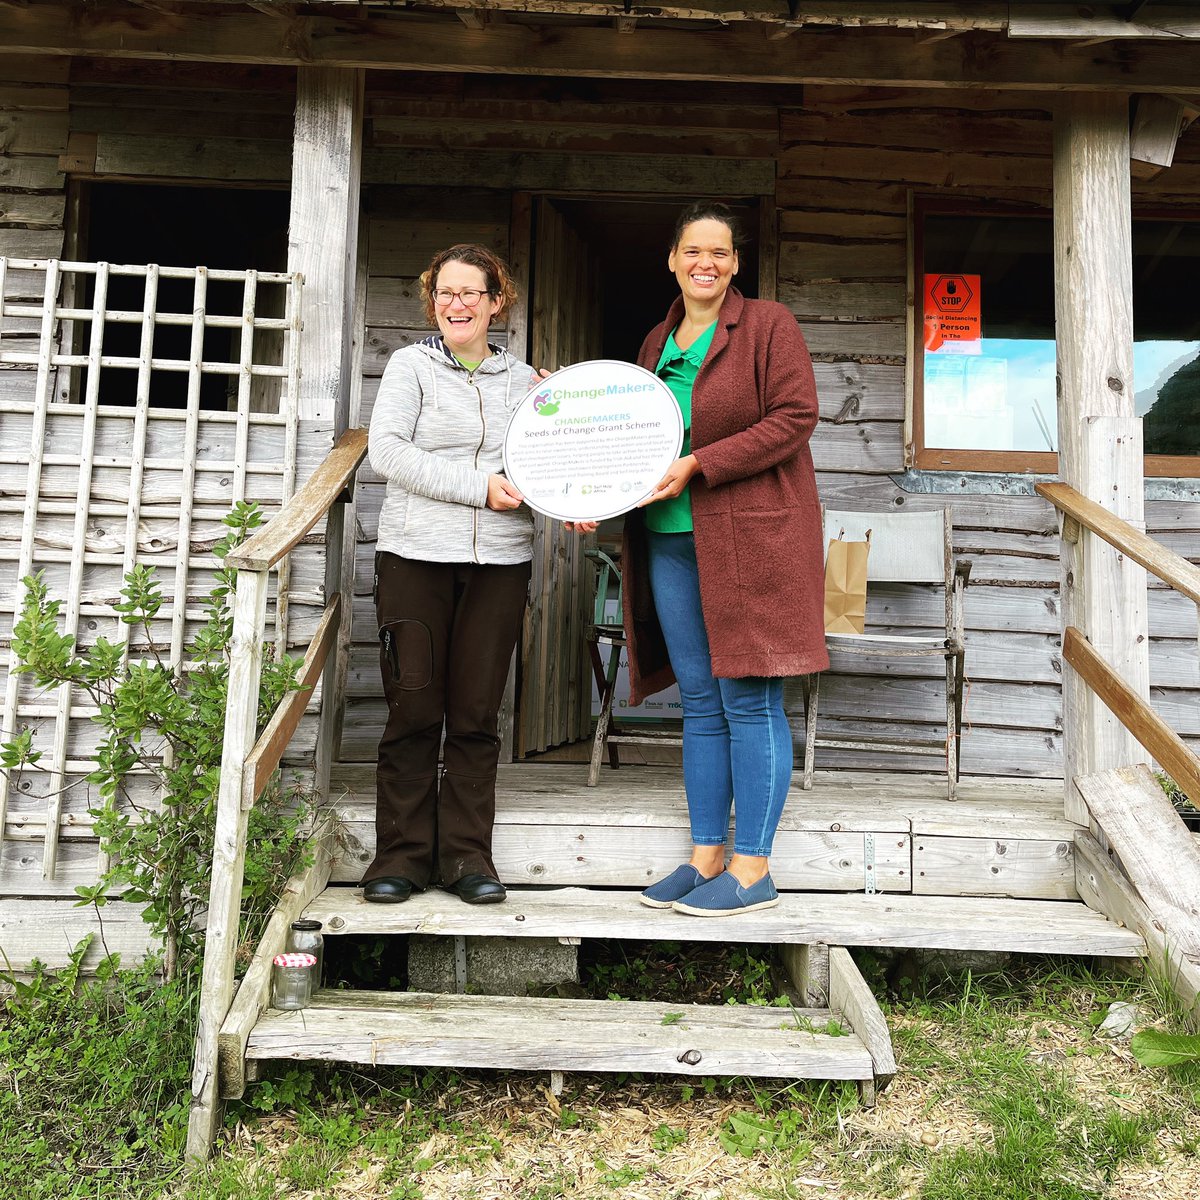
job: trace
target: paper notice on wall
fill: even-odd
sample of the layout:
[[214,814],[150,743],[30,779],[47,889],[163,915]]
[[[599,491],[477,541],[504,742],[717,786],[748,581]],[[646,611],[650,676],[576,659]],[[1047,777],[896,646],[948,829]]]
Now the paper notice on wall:
[[927,352],[938,353],[977,354],[982,353],[981,334],[981,279],[980,275],[931,273],[924,276],[924,347]]

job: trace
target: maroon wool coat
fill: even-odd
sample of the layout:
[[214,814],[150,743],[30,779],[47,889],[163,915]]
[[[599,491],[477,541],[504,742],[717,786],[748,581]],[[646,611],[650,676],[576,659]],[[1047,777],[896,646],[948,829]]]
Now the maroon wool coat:
[[[824,634],[823,535],[814,470],[808,442],[819,415],[811,358],[794,316],[779,302],[747,300],[732,286],[726,294],[708,355],[696,377],[692,402],[691,450],[700,465],[690,484],[702,607],[715,677],[803,675],[829,666]],[[650,593],[643,509],[627,515],[623,541],[623,597],[632,704],[670,685],[675,679]],[[642,344],[638,364],[653,372],[669,334],[684,316],[682,297]]]

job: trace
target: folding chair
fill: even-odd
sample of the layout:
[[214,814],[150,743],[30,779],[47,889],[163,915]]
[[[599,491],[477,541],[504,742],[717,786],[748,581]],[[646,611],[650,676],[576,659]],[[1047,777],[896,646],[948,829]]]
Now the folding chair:
[[[593,738],[587,781],[589,788],[598,782],[602,759],[606,751],[612,770],[620,767],[618,745],[623,744],[653,744],[682,746],[682,737],[668,733],[624,733],[614,722],[612,712],[621,656],[627,645],[621,612],[621,572],[616,558],[599,549],[589,549],[584,552],[598,565],[592,619],[585,631],[589,655],[601,702]],[[602,646],[607,650],[607,662],[603,656]]]
[[925,755],[945,753],[948,799],[954,800],[960,771],[959,743],[962,721],[965,651],[963,598],[970,574],[970,562],[953,563],[951,510],[903,513],[824,512],[824,544],[838,537],[860,542],[871,531],[868,565],[868,601],[872,584],[940,585],[944,590],[944,627],[935,634],[872,633],[870,625],[863,635],[826,633],[829,650],[839,656],[915,658],[939,656],[945,659],[946,709],[946,737],[942,739],[817,734],[819,676],[811,675],[804,680],[805,721],[804,790],[812,788],[815,748],[869,749]]

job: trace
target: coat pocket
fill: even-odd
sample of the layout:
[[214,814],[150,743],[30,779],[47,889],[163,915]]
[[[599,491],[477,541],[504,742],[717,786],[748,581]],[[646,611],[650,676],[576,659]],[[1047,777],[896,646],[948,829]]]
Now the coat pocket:
[[386,692],[393,687],[402,691],[422,690],[432,682],[433,670],[432,636],[427,625],[419,620],[405,619],[390,622],[380,627],[381,667]]

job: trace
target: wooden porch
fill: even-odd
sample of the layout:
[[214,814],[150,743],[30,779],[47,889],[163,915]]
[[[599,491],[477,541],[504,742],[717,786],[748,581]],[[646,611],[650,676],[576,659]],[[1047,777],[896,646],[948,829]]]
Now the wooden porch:
[[[1062,781],[964,777],[958,803],[946,802],[944,775],[817,771],[812,792],[802,792],[797,770],[776,838],[772,875],[782,890],[815,893],[886,893],[890,896],[984,896],[1047,900],[1077,900],[1072,843],[1077,827],[1064,817]],[[503,882],[512,886],[640,889],[675,867],[690,851],[687,805],[678,767],[625,765],[618,770],[603,767],[596,788],[586,788],[587,764],[528,762],[501,766],[493,854]],[[331,775],[330,799],[338,815],[341,841],[330,873],[333,885],[355,884],[374,855],[374,765],[341,763]]]
[[[453,943],[459,994],[321,991],[304,1015],[262,1009],[258,1001],[273,940],[269,930],[218,1036],[222,1097],[237,1097],[266,1060],[278,1059],[548,1069],[556,1086],[564,1071],[641,1070],[698,1075],[717,1073],[857,1080],[868,1103],[895,1072],[890,1039],[877,1003],[843,946],[867,946],[1138,957],[1147,951],[1143,937],[1081,901],[1074,841],[1080,830],[1065,818],[1058,782],[975,779],[965,780],[959,803],[946,802],[942,775],[895,776],[862,772],[820,772],[810,793],[800,789],[798,772],[777,837],[771,870],[784,894],[777,909],[716,920],[699,920],[641,906],[636,891],[686,857],[690,843],[682,781],[677,767],[632,766],[604,770],[596,788],[586,787],[586,764],[533,764],[501,768],[494,850],[499,873],[512,890],[505,905],[474,908],[435,888],[396,906],[367,905],[355,883],[373,853],[374,778],[371,767],[343,764],[332,772],[331,797],[335,818],[324,829],[315,863],[289,890],[273,924],[276,937],[299,915],[321,921],[326,935],[431,935]],[[465,994],[468,939],[548,939],[574,946],[589,938],[774,944],[799,1002],[786,1010],[604,1002]]]

